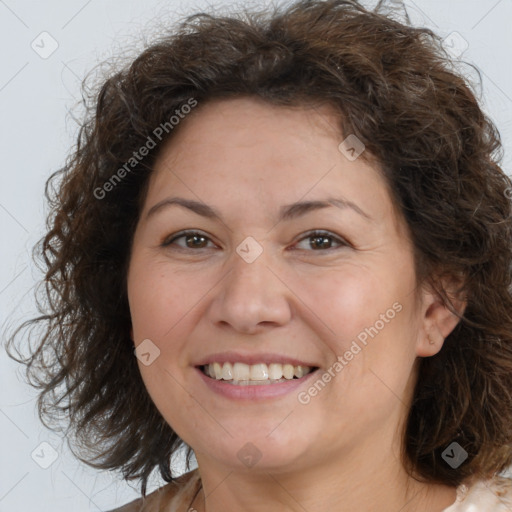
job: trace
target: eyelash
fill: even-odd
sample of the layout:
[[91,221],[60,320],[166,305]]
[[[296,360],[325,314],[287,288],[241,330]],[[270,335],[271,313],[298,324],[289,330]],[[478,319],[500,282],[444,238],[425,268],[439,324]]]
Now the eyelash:
[[[309,238],[316,238],[321,237],[333,239],[339,243],[340,247],[332,247],[325,249],[311,250],[314,252],[328,252],[344,247],[353,247],[350,243],[344,239],[333,234],[328,231],[314,230],[306,233],[302,238],[297,241],[297,243]],[[174,250],[182,250],[186,251],[189,250],[196,251],[193,248],[177,246],[174,248],[170,247],[178,239],[192,235],[198,235],[210,241],[211,241],[209,237],[197,231],[186,230],[172,235],[171,239],[167,238],[161,245],[162,247]],[[202,247],[198,249],[206,249],[208,248]]]

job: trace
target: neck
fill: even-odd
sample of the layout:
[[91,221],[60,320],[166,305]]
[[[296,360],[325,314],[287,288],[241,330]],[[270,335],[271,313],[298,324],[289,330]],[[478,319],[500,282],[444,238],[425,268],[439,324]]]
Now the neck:
[[191,505],[191,509],[200,512],[228,512],[238,510],[250,512],[264,510],[268,512],[291,512],[301,509],[310,512],[317,512],[334,509],[338,512],[373,512],[377,510],[384,512],[441,512],[456,501],[456,488],[442,485],[421,483],[409,476],[393,454],[381,454],[378,461],[376,457],[364,464],[355,452],[344,456],[344,467],[340,467],[339,460],[335,465],[323,462],[316,466],[311,464],[294,471],[256,471],[235,472],[231,469],[203,464],[198,460],[203,487]]

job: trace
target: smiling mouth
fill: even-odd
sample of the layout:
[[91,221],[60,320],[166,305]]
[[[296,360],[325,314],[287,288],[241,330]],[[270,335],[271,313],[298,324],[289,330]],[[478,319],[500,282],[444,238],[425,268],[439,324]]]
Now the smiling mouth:
[[238,362],[233,363],[227,362],[222,364],[217,362],[197,367],[210,379],[224,381],[229,384],[245,386],[252,385],[263,385],[280,383],[300,379],[312,372],[318,369],[318,367],[302,366],[296,366],[289,364],[284,364],[274,363],[268,364],[262,363],[251,365]]

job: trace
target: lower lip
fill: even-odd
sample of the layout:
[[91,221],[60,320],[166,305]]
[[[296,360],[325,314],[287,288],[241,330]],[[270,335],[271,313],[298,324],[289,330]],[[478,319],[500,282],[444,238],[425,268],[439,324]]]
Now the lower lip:
[[258,399],[267,399],[279,397],[291,393],[296,390],[315,376],[319,369],[316,370],[299,379],[295,379],[285,382],[271,384],[253,385],[243,386],[230,384],[222,380],[213,379],[205,375],[199,368],[195,368],[202,380],[210,389],[216,393],[229,398],[242,400],[249,399],[253,400]]

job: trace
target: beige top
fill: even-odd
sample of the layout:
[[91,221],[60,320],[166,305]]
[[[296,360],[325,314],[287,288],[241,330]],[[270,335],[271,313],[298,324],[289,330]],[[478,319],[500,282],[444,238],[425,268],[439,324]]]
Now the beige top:
[[[174,481],[165,485],[148,495],[146,499],[140,498],[110,512],[189,512],[189,508],[194,498],[200,489],[200,477],[197,468],[181,476]],[[490,480],[481,480],[468,487],[462,483],[457,489],[457,497],[455,502],[442,512],[512,512],[512,479],[506,478],[497,478]]]

